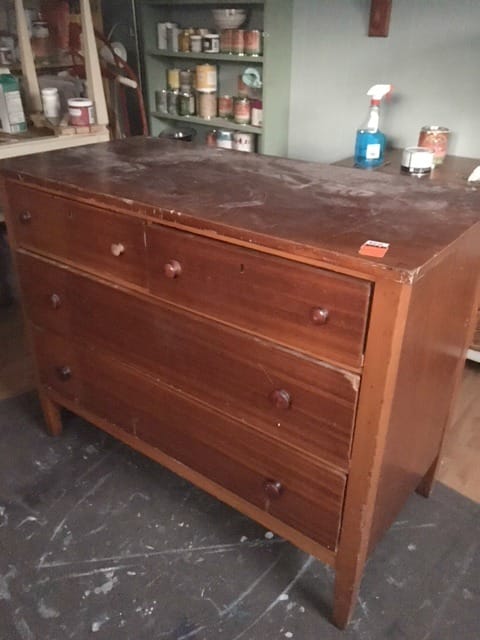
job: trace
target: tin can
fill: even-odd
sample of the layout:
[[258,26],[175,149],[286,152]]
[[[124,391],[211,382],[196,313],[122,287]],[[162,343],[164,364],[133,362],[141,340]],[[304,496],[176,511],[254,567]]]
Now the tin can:
[[450,132],[449,128],[434,125],[436,126],[425,126],[421,129],[418,142],[418,146],[432,150],[434,157],[434,166],[442,163],[447,153],[448,139]]
[[196,87],[197,91],[202,92],[212,92],[217,90],[217,70],[216,66],[209,64],[201,64],[196,66]]
[[245,54],[253,56],[259,56],[262,51],[262,36],[261,31],[257,30],[246,30],[244,34],[244,46]]
[[236,97],[234,103],[234,121],[239,124],[247,124],[250,122],[251,112],[250,102],[249,98]]
[[195,114],[195,102],[194,95],[188,91],[183,93],[179,93],[178,100],[178,111],[179,115],[184,116],[190,116]]
[[176,68],[171,68],[167,70],[167,88],[171,90],[179,90],[180,86],[180,69]]
[[173,52],[178,52],[179,48],[179,35],[180,31],[177,25],[172,26],[167,26],[166,33],[167,46],[167,50]]
[[418,175],[422,175],[430,173],[432,168],[434,155],[432,150],[420,146],[418,147],[408,147],[404,149],[402,153],[401,168],[402,171],[410,174]]
[[167,92],[167,104],[168,114],[173,115],[178,115],[178,104],[179,90],[171,90]]
[[199,117],[206,119],[210,119],[217,116],[217,95],[216,91],[203,92],[197,92],[197,113]]
[[73,126],[88,126],[95,123],[93,102],[86,98],[69,98],[68,103],[69,123]]
[[178,27],[177,23],[167,22],[162,23],[157,23],[157,46],[159,50],[167,50],[167,29],[170,28]]
[[208,33],[202,37],[202,48],[203,52],[208,53],[218,53],[220,50],[220,36],[217,34]]
[[234,149],[234,133],[229,130],[218,130],[216,133],[216,146],[220,148],[227,149]]
[[249,152],[254,152],[254,134],[251,133],[235,131],[233,135],[233,149],[238,151]]
[[240,55],[244,55],[245,48],[244,41],[244,30],[240,29],[232,29],[232,45],[231,49],[233,54]]
[[180,91],[184,93],[192,92],[193,88],[194,80],[194,74],[192,70],[188,69],[181,69],[179,75]]
[[220,38],[220,52],[229,54],[232,53],[233,39],[233,29],[225,29],[221,31]]
[[155,91],[155,108],[158,113],[168,114],[167,90],[163,89]]
[[223,95],[218,98],[218,113],[219,117],[226,118],[231,118],[233,115],[233,97],[228,95]]
[[207,146],[212,147],[216,147],[217,145],[216,135],[217,131],[214,129],[210,129],[206,134],[205,141]]
[[190,48],[191,52],[196,53],[200,53],[202,50],[202,35],[192,34],[190,36]]
[[261,100],[251,100],[251,122],[252,126],[262,127],[263,123],[263,104]]

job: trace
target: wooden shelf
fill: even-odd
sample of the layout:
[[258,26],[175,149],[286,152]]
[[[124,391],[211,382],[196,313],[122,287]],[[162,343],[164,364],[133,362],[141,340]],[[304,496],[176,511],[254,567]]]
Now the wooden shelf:
[[95,133],[64,135],[50,135],[31,137],[13,136],[12,142],[0,142],[0,159],[3,159],[32,154],[47,151],[73,147],[109,141],[110,137],[108,131],[100,133]]
[[250,125],[240,124],[233,121],[217,117],[209,119],[205,119],[197,116],[185,116],[165,114],[158,112],[152,112],[151,115],[159,119],[166,120],[179,121],[188,124],[202,125],[213,128],[220,128],[246,132],[261,135],[262,133],[262,128]]
[[263,64],[263,56],[241,55],[218,53],[203,53],[181,52],[174,52],[163,50],[149,50],[148,55],[155,57],[164,57],[176,59],[182,59],[205,60],[248,64]]

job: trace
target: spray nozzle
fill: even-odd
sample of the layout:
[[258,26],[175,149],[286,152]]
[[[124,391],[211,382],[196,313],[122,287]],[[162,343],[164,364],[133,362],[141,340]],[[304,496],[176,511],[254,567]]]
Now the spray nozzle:
[[387,94],[391,92],[393,86],[389,84],[378,84],[373,86],[367,91],[367,95],[371,96],[371,104],[380,104],[380,102]]

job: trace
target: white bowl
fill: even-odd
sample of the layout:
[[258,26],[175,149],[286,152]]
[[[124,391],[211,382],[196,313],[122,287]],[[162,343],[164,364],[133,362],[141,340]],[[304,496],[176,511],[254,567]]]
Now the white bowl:
[[246,12],[242,9],[213,9],[212,12],[216,26],[219,30],[226,29],[234,29],[240,27],[246,19]]

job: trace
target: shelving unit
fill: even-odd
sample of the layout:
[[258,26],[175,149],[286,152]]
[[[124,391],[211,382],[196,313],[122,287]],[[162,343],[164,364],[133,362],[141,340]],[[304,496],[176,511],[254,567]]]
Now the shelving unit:
[[[173,122],[186,124],[196,129],[199,141],[203,140],[208,130],[221,128],[254,133],[258,141],[256,147],[259,152],[272,155],[287,155],[290,89],[292,11],[292,0],[248,0],[241,2],[230,0],[219,2],[208,0],[137,0],[137,15],[142,53],[145,98],[151,135],[156,136]],[[155,103],[155,91],[165,89],[167,70],[172,67],[195,69],[196,64],[207,62],[218,65],[219,95],[236,95],[238,78],[247,67],[260,68],[263,81],[263,127],[240,125],[230,120],[221,118],[203,119],[198,116],[186,116],[158,113]],[[241,28],[258,29],[264,32],[264,50],[261,56],[162,51],[157,48],[157,22],[176,22],[181,28],[194,27],[205,27],[215,31],[212,8],[224,8],[229,6],[247,9],[247,21]]]

